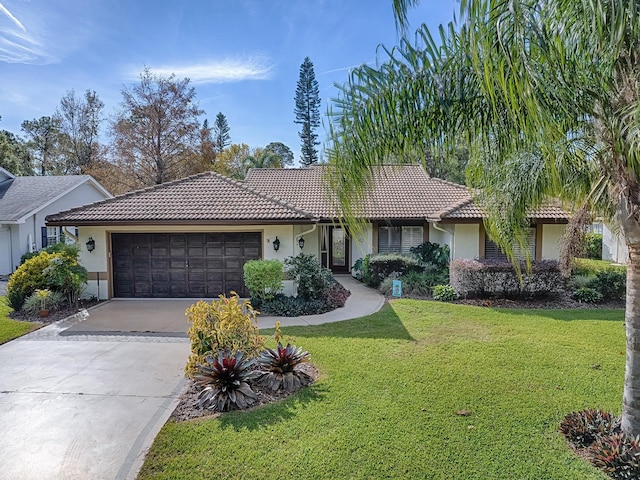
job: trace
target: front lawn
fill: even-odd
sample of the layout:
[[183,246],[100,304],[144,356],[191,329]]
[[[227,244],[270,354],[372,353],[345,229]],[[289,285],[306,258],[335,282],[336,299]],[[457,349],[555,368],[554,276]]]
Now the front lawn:
[[6,342],[23,335],[39,327],[39,324],[28,322],[17,321],[7,318],[12,309],[5,304],[4,297],[0,297],[0,344],[6,343]]
[[608,478],[575,455],[558,432],[558,425],[565,414],[588,406],[620,413],[625,357],[623,310],[506,310],[400,299],[367,318],[321,326],[286,328],[283,333],[312,354],[312,360],[322,371],[319,382],[282,402],[243,412],[226,413],[215,419],[168,423],[159,434],[140,474],[141,479],[257,478],[266,479],[295,478],[539,479],[604,479]]

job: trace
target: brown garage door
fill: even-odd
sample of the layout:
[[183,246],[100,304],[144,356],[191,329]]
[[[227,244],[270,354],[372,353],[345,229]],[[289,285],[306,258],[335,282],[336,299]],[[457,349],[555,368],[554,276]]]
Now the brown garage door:
[[261,258],[261,234],[256,232],[240,233],[158,233],[112,234],[112,245],[114,292],[115,297],[159,298],[172,297],[194,297],[213,298],[222,293],[228,294],[233,290],[242,296],[248,295],[243,283],[243,266],[246,261]]

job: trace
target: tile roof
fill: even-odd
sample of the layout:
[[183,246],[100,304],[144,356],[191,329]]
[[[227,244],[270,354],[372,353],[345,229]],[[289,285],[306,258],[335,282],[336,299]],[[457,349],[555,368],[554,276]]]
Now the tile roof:
[[86,206],[69,210],[47,217],[47,223],[58,224],[91,225],[110,223],[146,223],[151,224],[244,221],[252,222],[271,221],[306,221],[313,220],[313,216],[292,205],[257,191],[242,183],[213,172],[207,172],[179,180],[131,192]]
[[[469,197],[467,200],[450,206],[451,207],[438,213],[439,218],[445,220],[452,219],[483,219],[483,213],[480,207]],[[535,219],[561,221],[566,221],[569,217],[567,213],[558,206],[548,204],[540,207],[529,214],[529,217]]]
[[19,220],[44,206],[75,187],[92,179],[87,175],[68,175],[66,176],[18,176],[14,178],[10,178],[0,182],[0,222],[4,221],[9,222]]
[[[327,165],[308,168],[286,169],[251,169],[243,182],[233,180],[213,172],[208,172],[133,192],[47,217],[47,222],[54,224],[95,225],[110,223],[136,223],[161,224],[168,223],[295,222],[312,222],[340,217],[339,208],[332,203],[333,198],[324,181]],[[378,167],[374,173],[369,190],[361,207],[361,215],[369,220],[408,219],[435,221],[462,219],[482,220],[482,211],[474,204],[467,187],[429,176],[421,165],[387,166]],[[557,207],[550,206],[542,209],[533,217],[543,219],[566,220],[567,215]]]
[[[362,217],[369,219],[426,219],[457,202],[470,198],[467,187],[439,179],[430,177],[421,165],[412,165],[396,166],[388,165],[378,168],[374,173],[370,188],[361,207]],[[321,218],[328,219],[339,217],[339,209],[335,207],[323,181],[323,176],[326,172],[327,166],[316,166],[311,168],[289,169],[251,169],[245,180],[245,184],[257,190],[281,199]]]

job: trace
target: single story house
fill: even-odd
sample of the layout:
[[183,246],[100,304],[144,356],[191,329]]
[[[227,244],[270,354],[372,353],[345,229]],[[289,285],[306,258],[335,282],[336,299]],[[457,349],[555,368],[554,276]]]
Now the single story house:
[[[284,259],[302,252],[316,255],[324,266],[337,273],[350,273],[357,259],[369,253],[394,252],[408,253],[409,249],[426,241],[450,245],[452,258],[484,258],[501,256],[500,252],[485,234],[481,212],[474,204],[467,187],[430,177],[420,165],[384,166],[376,171],[362,211],[368,225],[360,235],[350,235],[337,221],[336,209],[323,181],[327,165],[295,169],[251,169],[245,181],[236,181],[211,171],[47,216],[47,226],[78,225],[81,246],[81,261],[91,273],[87,292],[101,298],[124,297],[183,297],[210,298],[232,290],[244,295],[243,264],[250,259]],[[530,251],[535,259],[558,258],[558,243],[567,222],[567,214],[557,207],[546,207],[532,216]],[[286,293],[292,293],[292,282],[285,282]],[[90,241],[95,250],[88,252],[83,246]]]
[[20,264],[21,256],[27,252],[36,251],[60,240],[63,233],[73,241],[77,232],[73,223],[54,226],[45,226],[45,216],[64,210],[112,197],[98,182],[88,175],[46,176],[15,176],[0,167],[0,275],[11,274]]

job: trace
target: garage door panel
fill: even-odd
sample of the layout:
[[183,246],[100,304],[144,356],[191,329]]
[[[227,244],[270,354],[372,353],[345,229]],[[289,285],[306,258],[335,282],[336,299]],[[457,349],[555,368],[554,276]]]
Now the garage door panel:
[[165,270],[169,269],[169,265],[170,263],[169,259],[152,257],[151,260],[151,268],[154,269]]
[[218,232],[216,233],[182,233],[112,234],[112,247],[114,278],[114,295],[121,297],[215,297],[222,293],[228,294],[234,290],[245,297],[247,293],[244,286],[243,266],[246,261],[261,258],[261,234],[257,232],[238,233],[232,232]]
[[258,247],[253,247],[249,246],[249,247],[245,246],[243,254],[244,257],[259,258],[260,256],[260,248]]

